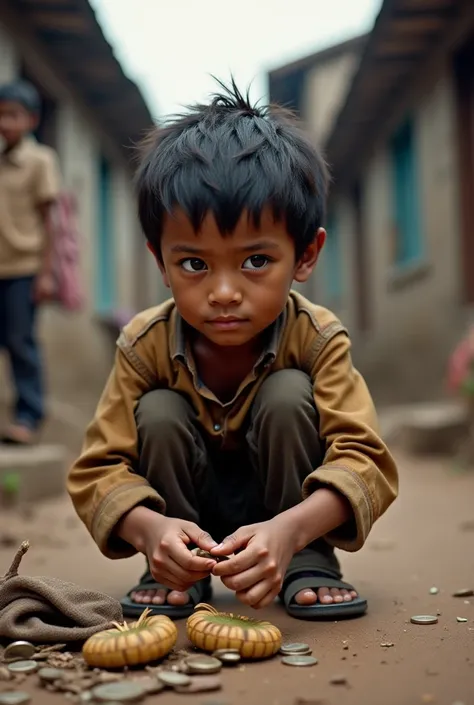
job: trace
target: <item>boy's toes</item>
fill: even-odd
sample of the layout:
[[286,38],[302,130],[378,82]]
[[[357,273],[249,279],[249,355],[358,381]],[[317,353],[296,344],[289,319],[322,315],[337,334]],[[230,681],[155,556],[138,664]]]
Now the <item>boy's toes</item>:
[[315,604],[317,601],[317,595],[312,589],[306,589],[299,592],[295,597],[296,603],[303,606],[307,605],[307,606]]
[[153,591],[149,591],[152,593],[151,603],[155,605],[161,605],[165,603],[166,599],[166,590],[162,589],[164,590]]
[[151,590],[140,590],[132,593],[131,598],[134,602],[141,604],[147,604],[151,603],[154,596],[155,596],[156,592]]
[[179,605],[177,606],[185,605],[189,602],[189,598],[188,593],[184,592],[180,592],[174,590],[169,592],[167,598],[167,602],[172,605]]

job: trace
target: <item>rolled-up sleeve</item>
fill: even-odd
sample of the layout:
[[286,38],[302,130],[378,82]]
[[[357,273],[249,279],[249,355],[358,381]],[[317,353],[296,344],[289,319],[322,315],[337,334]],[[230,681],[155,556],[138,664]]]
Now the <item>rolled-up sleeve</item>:
[[311,368],[315,402],[319,413],[319,432],[326,445],[325,461],[304,480],[302,496],[307,497],[318,488],[329,487],[346,497],[352,508],[353,516],[351,520],[325,537],[328,542],[336,547],[349,551],[357,551],[363,546],[374,523],[387,509],[398,495],[398,473],[394,459],[379,434],[377,417],[373,401],[364,380],[352,364],[350,339],[345,332],[339,332],[326,342],[316,356]]
[[135,411],[138,400],[150,387],[149,381],[139,374],[122,351],[118,348],[115,363],[101,398],[94,418],[88,428],[81,454],[70,470],[67,482],[67,488],[77,513],[103,554],[110,558],[128,557],[136,553],[135,549],[114,535],[114,530],[119,520],[135,506],[144,503],[160,512],[165,510],[165,501],[149,484],[147,480],[134,472],[138,461],[138,444]]

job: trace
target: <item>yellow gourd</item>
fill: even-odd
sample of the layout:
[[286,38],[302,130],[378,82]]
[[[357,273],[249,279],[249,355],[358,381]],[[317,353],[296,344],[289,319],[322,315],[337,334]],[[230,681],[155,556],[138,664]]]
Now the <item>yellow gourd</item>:
[[202,603],[196,606],[194,612],[188,619],[186,624],[188,637],[194,646],[204,651],[212,652],[218,649],[238,649],[242,657],[248,659],[263,659],[271,656],[278,652],[281,646],[282,636],[278,628],[266,621],[260,621],[241,616],[219,612],[209,605]]
[[148,616],[151,610],[145,609],[137,622],[120,624],[114,622],[114,628],[99,632],[88,639],[83,646],[82,654],[88,666],[106,668],[117,668],[149,663],[164,658],[173,648],[177,640],[177,627],[166,615]]

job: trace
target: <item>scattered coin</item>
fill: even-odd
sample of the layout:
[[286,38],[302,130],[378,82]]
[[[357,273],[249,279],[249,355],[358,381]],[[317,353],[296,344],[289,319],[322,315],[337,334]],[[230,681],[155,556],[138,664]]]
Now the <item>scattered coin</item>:
[[453,597],[461,598],[465,598],[474,596],[474,589],[469,588],[466,588],[458,590],[452,594]]
[[29,660],[34,655],[36,650],[34,646],[30,643],[26,641],[17,641],[13,642],[6,647],[4,651],[4,660],[5,662],[14,660],[18,659],[25,660]]
[[31,697],[28,693],[21,691],[7,691],[0,694],[0,705],[25,705],[31,701]]
[[430,594],[433,595],[437,595],[439,593],[439,589],[436,587],[431,587],[430,590]]
[[330,680],[330,684],[335,685],[346,685],[347,683],[347,677],[343,675],[334,675]]
[[282,645],[280,649],[280,653],[286,655],[299,655],[297,654],[306,655],[312,652],[308,644],[302,643],[288,643]]
[[27,674],[35,672],[38,668],[38,662],[31,660],[24,660],[20,661],[16,661],[9,663],[8,668],[11,672],[16,673],[23,673]]
[[144,677],[135,678],[133,682],[137,683],[144,689],[146,693],[150,695],[159,693],[165,688],[165,684],[156,677],[148,676],[142,676]]
[[38,671],[38,675],[41,681],[45,683],[49,683],[54,682],[63,678],[65,674],[64,675],[64,670],[56,668],[43,668]]
[[410,621],[414,624],[421,625],[432,625],[438,623],[438,617],[431,615],[417,615],[412,617],[411,617]]
[[380,644],[380,646],[384,648],[389,648],[394,647],[394,643],[390,642],[385,642]]
[[240,653],[238,649],[220,649],[214,652],[213,652],[212,656],[218,659],[225,665],[234,665],[238,664],[241,660]]
[[468,622],[468,619],[463,617],[457,617],[457,622],[460,623],[464,623]]
[[289,655],[285,656],[281,659],[281,663],[285,665],[299,667],[307,667],[315,665],[318,663],[317,659],[311,656],[305,655]]
[[159,680],[166,686],[172,687],[185,686],[189,685],[191,683],[191,679],[187,674],[178,672],[165,670],[158,673],[157,675]]
[[182,693],[188,693],[209,692],[219,690],[222,688],[222,681],[219,676],[213,675],[205,676],[204,674],[190,679],[189,686],[179,686],[175,688],[175,692]]
[[138,684],[130,681],[126,682],[124,681],[96,686],[91,691],[93,698],[98,701],[108,703],[116,701],[123,703],[133,703],[140,702],[146,694],[144,689]]
[[201,674],[211,674],[218,673],[222,668],[222,664],[219,659],[211,656],[192,656],[184,660],[188,668],[190,673]]

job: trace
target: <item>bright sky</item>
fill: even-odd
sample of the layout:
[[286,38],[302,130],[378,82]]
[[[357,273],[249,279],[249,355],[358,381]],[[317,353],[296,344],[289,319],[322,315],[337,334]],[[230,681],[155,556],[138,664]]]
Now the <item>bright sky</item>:
[[139,84],[155,117],[179,110],[184,105],[205,99],[216,88],[210,73],[225,81],[233,74],[240,88],[245,91],[250,84],[252,99],[266,98],[267,88],[266,74],[268,70],[369,30],[381,6],[381,0],[235,0],[231,3],[222,0],[90,0],[106,35],[127,74]]

